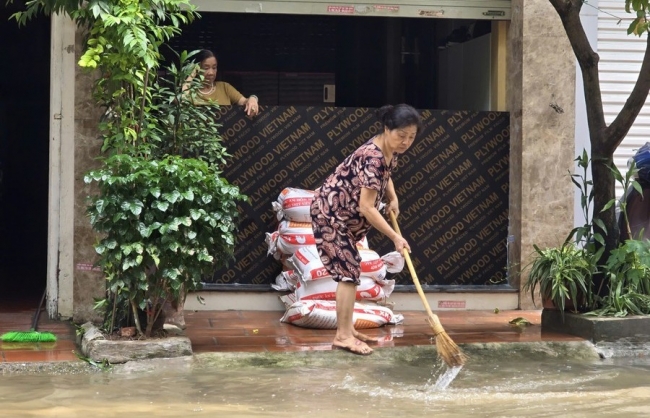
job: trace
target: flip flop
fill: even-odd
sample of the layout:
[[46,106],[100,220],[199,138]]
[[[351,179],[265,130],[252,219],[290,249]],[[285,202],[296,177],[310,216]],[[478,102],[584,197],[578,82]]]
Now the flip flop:
[[[332,349],[337,349],[349,352],[353,354],[358,355],[366,356],[372,354],[372,351],[366,353],[366,352],[357,351],[353,350],[353,346],[341,346],[333,344],[332,345]],[[354,347],[361,345],[362,343],[361,341],[357,339],[355,343]]]

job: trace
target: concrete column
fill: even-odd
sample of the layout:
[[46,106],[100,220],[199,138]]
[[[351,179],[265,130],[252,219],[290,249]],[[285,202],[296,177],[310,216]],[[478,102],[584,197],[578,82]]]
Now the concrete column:
[[[543,248],[560,244],[573,226],[573,187],[568,173],[573,171],[575,123],[575,58],[557,13],[547,0],[513,0],[508,43],[508,81],[507,103],[511,116],[510,189],[510,236],[509,261],[512,268],[511,275],[527,266],[531,259],[534,243]],[[521,292],[519,306],[523,309],[534,309],[530,295]],[[513,285],[521,287],[527,278],[523,274],[520,281],[513,280]]]
[[74,239],[73,235],[74,179],[74,109],[75,87],[74,77],[75,57],[74,50],[76,25],[71,19],[63,15],[55,14],[51,17],[50,111],[50,147],[48,209],[47,303],[47,310],[50,318],[68,318],[72,316],[73,306],[73,255]]
[[77,29],[75,47],[76,58],[75,63],[75,119],[74,178],[75,203],[74,210],[69,211],[74,213],[74,238],[75,242],[74,253],[74,307],[73,318],[76,323],[100,319],[98,313],[93,310],[94,298],[104,297],[105,281],[101,272],[92,269],[92,265],[96,262],[97,257],[93,246],[98,238],[92,229],[86,211],[87,197],[93,193],[92,188],[84,183],[84,175],[89,171],[99,166],[97,158],[100,154],[102,142],[99,137],[98,127],[103,109],[98,107],[92,97],[93,84],[99,74],[95,72],[89,72],[76,65],[82,53],[84,34],[82,30]]

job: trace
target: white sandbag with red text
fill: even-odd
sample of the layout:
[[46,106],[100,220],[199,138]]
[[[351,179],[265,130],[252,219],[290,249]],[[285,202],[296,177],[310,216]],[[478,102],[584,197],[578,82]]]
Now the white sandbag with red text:
[[268,248],[267,251],[267,256],[272,255],[276,260],[280,260],[281,254],[277,250],[277,244],[279,235],[279,231],[275,231],[271,233],[265,233],[265,242]]
[[280,273],[276,278],[275,283],[271,285],[274,290],[281,291],[295,291],[297,284],[299,280],[299,275],[293,270],[285,270]]
[[[289,323],[300,327],[322,329],[336,329],[337,320],[336,315],[336,301],[304,300],[293,303],[286,311],[280,321],[284,323]],[[397,324],[403,322],[403,316],[399,314],[394,314],[390,308],[382,306],[355,303],[353,313],[353,323],[355,329],[360,329],[377,328],[387,324]]]
[[[301,247],[287,260],[287,264],[298,273],[304,281],[308,281],[324,279],[331,279],[332,277],[322,264],[316,245]],[[359,253],[362,260],[360,264],[361,271],[360,276],[371,278],[377,282],[383,282],[386,278],[387,268],[381,256],[373,250],[360,248]]]
[[393,251],[386,254],[381,257],[384,262],[389,273],[399,273],[403,270],[405,262],[403,255],[396,251]]
[[287,264],[291,266],[300,277],[305,281],[324,279],[331,279],[332,277],[322,263],[316,245],[311,245],[309,246],[305,246],[295,251],[293,255],[287,259]]
[[315,193],[314,191],[288,187],[282,190],[276,202],[272,202],[272,207],[276,214],[278,221],[286,220],[298,222],[311,222],[310,207],[314,197]]
[[[305,281],[301,280],[297,281],[295,292],[296,300],[336,300],[336,290],[338,283],[330,279],[324,279],[322,280]],[[356,289],[356,300],[382,301],[389,297],[395,286],[382,286],[373,280],[372,278],[361,276],[360,283]]]
[[292,255],[299,249],[306,246],[315,245],[315,242],[311,223],[289,221],[285,221],[280,222],[277,230],[278,234],[276,247],[278,252],[288,255]]

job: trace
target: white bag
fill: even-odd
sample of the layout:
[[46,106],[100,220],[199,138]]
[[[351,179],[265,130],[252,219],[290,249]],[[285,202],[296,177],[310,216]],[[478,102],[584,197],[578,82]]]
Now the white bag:
[[287,261],[287,262],[296,272],[304,282],[308,281],[322,279],[332,279],[331,275],[325,268],[321,261],[316,245],[310,245],[298,249]]
[[[297,282],[295,292],[296,300],[336,300],[336,291],[338,283],[330,279],[318,280],[306,281],[300,280]],[[359,284],[356,289],[356,300],[381,301],[385,300],[390,294],[394,288],[394,280],[393,287],[387,286],[386,290],[390,293],[388,295],[383,287],[376,282],[371,278],[361,276]]]
[[[315,245],[310,245],[297,249],[287,262],[299,275],[305,282],[314,280],[327,279],[333,278],[323,265]],[[360,277],[368,277],[378,282],[385,280],[387,270],[383,260],[375,251],[367,249],[358,249],[362,260],[360,264],[361,273]]]
[[275,283],[271,285],[274,290],[281,291],[295,291],[296,287],[299,277],[297,273],[291,270],[281,272],[276,278]]
[[305,246],[315,245],[315,242],[311,223],[290,221],[285,220],[280,223],[277,230],[278,234],[276,246],[277,251],[283,254],[292,255],[299,249]]
[[388,272],[393,273],[399,273],[403,270],[405,262],[403,255],[396,251],[388,253],[381,257],[385,264]]
[[[336,301],[314,301],[300,301],[296,302],[289,307],[281,319],[281,322],[288,323],[307,328],[326,329],[336,329],[337,322],[336,313]],[[353,323],[355,329],[360,329],[377,328],[387,324],[396,324],[401,323],[404,319],[402,315],[394,314],[388,307],[355,303],[353,313]]]
[[284,188],[280,194],[276,202],[272,202],[272,207],[275,212],[276,210],[276,216],[279,221],[286,220],[298,222],[311,222],[310,207],[314,197],[315,193],[314,191],[294,188]]
[[267,255],[272,255],[276,260],[280,260],[281,254],[277,250],[277,245],[279,234],[277,231],[270,233],[265,233],[265,242],[268,246]]

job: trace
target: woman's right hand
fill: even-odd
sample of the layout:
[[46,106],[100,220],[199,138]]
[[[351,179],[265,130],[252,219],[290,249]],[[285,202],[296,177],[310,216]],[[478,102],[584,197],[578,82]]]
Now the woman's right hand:
[[408,243],[401,235],[397,234],[396,233],[396,237],[393,240],[395,247],[395,248],[398,253],[403,255],[403,249],[406,248],[410,254],[412,252]]

